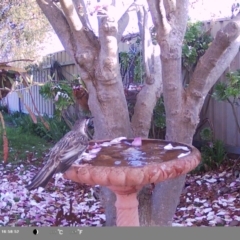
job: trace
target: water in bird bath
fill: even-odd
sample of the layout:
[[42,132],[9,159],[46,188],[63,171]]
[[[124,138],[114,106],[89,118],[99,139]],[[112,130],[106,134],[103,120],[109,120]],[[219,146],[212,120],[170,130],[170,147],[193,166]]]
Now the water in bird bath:
[[[179,158],[180,154],[186,154],[192,150],[188,148],[184,150],[182,149],[173,149],[169,150],[165,149],[166,143],[165,141],[153,141],[149,140],[142,140],[142,146],[133,146],[131,140],[123,140],[119,143],[109,146],[102,146],[100,151],[98,152],[96,157],[91,160],[91,164],[94,166],[127,166],[138,167],[147,165],[147,164],[156,162],[158,163],[175,159]],[[173,147],[180,146],[178,145],[171,142]]]

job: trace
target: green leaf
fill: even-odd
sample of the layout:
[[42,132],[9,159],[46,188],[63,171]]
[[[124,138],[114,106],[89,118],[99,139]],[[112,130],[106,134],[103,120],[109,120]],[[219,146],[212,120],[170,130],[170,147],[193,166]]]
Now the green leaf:
[[226,83],[221,82],[217,84],[216,83],[213,94],[212,95],[213,98],[218,101],[223,101],[227,100],[228,96],[226,93],[227,85]]

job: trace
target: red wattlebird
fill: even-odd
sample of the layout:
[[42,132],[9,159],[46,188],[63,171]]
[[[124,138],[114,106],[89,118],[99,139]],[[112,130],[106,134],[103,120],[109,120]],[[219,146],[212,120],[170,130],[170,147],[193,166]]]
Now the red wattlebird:
[[29,190],[32,190],[41,187],[45,187],[55,173],[59,173],[59,172],[63,173],[82,155],[87,148],[90,137],[88,131],[89,128],[93,128],[92,118],[87,118],[82,120],[78,120],[75,124],[72,130],[65,135],[49,152],[49,158],[46,164],[32,180],[30,184],[25,187]]

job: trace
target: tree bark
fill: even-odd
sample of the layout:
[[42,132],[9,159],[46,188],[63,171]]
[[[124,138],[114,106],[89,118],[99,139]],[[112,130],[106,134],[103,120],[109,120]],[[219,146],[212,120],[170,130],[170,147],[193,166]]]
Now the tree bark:
[[[161,48],[161,57],[163,76],[163,93],[166,115],[166,138],[167,140],[190,143],[191,145],[191,139],[186,139],[185,129],[181,127],[182,109],[184,105],[183,90],[181,79],[181,64],[182,42],[185,33],[187,21],[187,14],[188,1],[173,1],[171,6],[168,1],[149,0],[148,2],[153,21],[157,31],[157,41]],[[152,200],[152,217],[151,225],[160,225],[167,226],[171,225],[173,216],[176,210],[181,192],[185,181],[185,175],[176,179],[168,180],[161,183],[157,184],[154,190]]]
[[160,54],[160,49],[158,45],[153,45],[149,29],[150,25],[149,24],[148,17],[149,17],[145,7],[141,5],[138,12],[139,28],[141,35],[142,43],[141,41],[144,62],[143,67],[145,72],[144,81],[145,84],[141,91],[138,93],[136,103],[134,109],[134,113],[132,117],[131,123],[133,131],[133,136],[146,138],[148,136],[151,123],[153,110],[162,92],[162,69],[161,62],[159,58]]

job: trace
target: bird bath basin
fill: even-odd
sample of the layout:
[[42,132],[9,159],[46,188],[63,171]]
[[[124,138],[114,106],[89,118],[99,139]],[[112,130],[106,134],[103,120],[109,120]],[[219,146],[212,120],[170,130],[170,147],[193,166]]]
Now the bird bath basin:
[[[200,153],[195,147],[180,143],[151,139],[142,139],[142,144],[139,146],[132,146],[133,139],[123,139],[119,143],[108,146],[101,146],[100,150],[92,160],[87,164],[72,165],[64,174],[64,178],[80,183],[85,183],[91,185],[98,185],[105,186],[112,190],[116,195],[116,201],[117,221],[116,219],[117,226],[139,226],[138,206],[137,193],[144,185],[152,183],[157,183],[168,179],[175,178],[192,170],[199,164],[201,157]],[[111,141],[110,140],[105,141],[93,141],[89,143],[89,150],[95,146]]]

